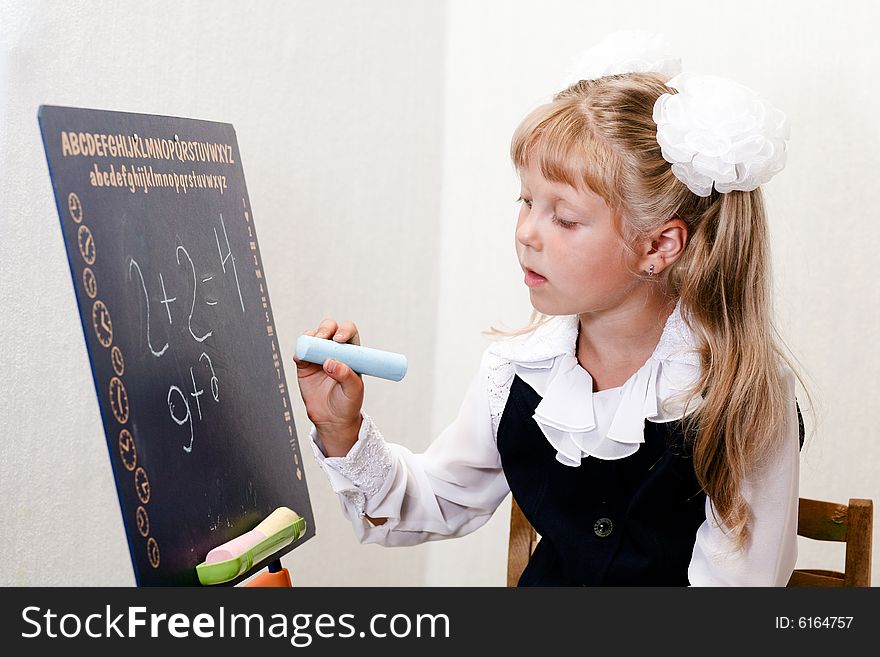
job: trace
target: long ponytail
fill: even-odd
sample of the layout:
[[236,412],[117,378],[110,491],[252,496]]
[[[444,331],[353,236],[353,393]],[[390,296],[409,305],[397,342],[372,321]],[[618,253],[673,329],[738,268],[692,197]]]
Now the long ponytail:
[[695,434],[693,458],[696,477],[712,501],[713,509],[736,538],[736,547],[742,547],[749,538],[748,508],[742,496],[741,482],[760,465],[761,459],[779,450],[790,401],[786,396],[785,374],[780,363],[791,364],[780,346],[773,318],[769,237],[761,188],[752,191],[721,194],[694,224],[686,251],[669,273],[691,318],[685,317],[701,344],[702,375],[692,394],[699,392],[704,398],[696,412],[684,418],[687,435]]

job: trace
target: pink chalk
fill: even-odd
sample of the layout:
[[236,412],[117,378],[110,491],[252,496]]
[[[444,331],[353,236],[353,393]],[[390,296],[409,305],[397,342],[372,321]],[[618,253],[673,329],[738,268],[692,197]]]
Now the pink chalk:
[[211,550],[206,557],[205,563],[208,564],[224,561],[240,556],[267,537],[264,533],[254,529]]

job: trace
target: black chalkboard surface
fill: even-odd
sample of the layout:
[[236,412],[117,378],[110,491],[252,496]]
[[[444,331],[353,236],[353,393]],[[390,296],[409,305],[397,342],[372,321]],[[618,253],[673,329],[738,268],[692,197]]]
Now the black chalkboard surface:
[[[195,568],[212,548],[250,530],[279,506],[288,506],[307,520],[306,535],[271,558],[292,550],[313,536],[315,529],[281,356],[236,137],[233,125],[181,118],[50,106],[40,107],[39,120],[136,578],[139,585],[198,585]],[[82,518],[80,531],[88,531],[88,519]]]

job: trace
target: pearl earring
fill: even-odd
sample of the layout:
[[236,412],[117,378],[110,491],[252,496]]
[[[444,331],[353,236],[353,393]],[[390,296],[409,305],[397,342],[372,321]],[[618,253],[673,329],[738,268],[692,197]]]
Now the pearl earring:
[[652,264],[649,269],[649,276],[653,276],[654,274],[654,265]]

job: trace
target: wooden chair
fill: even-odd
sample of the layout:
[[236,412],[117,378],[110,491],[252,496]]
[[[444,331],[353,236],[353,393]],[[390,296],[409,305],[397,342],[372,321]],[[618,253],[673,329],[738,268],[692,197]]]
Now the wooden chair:
[[511,507],[507,583],[507,587],[516,587],[520,577],[526,566],[532,553],[533,553],[538,541],[537,533],[525,516],[516,501],[512,498]]
[[871,562],[873,505],[870,499],[850,498],[849,505],[799,498],[798,535],[817,540],[846,542],[845,572],[811,569],[795,569],[788,583],[788,587],[871,587]]
[[[788,587],[867,587],[871,585],[871,557],[873,509],[872,500],[854,498],[849,500],[849,505],[799,498],[798,535],[817,540],[842,541],[846,543],[845,573],[826,570],[796,569],[788,583]],[[509,544],[507,587],[515,587],[539,539],[534,529],[524,515],[514,499],[512,501]]]

